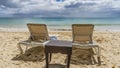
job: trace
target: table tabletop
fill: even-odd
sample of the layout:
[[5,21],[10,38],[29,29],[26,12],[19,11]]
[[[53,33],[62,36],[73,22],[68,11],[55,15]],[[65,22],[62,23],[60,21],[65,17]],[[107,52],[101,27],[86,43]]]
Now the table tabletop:
[[51,46],[64,47],[72,47],[72,41],[60,40],[52,40],[48,41],[45,45],[46,46]]

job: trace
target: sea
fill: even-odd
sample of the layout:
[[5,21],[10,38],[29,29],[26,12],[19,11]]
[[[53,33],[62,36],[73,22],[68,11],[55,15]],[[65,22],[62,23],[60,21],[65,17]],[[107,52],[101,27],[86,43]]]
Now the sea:
[[46,24],[48,29],[51,30],[57,30],[55,31],[59,30],[57,31],[62,30],[67,31],[68,29],[68,31],[72,29],[72,24],[94,24],[95,26],[94,30],[100,30],[104,31],[102,30],[107,31],[105,30],[110,31],[120,31],[120,18],[0,18],[0,31],[28,31],[27,24],[28,23],[33,23],[42,24]]

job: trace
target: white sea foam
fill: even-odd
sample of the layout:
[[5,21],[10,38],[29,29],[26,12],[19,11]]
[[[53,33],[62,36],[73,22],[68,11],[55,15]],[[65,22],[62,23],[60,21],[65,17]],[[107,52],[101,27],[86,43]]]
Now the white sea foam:
[[[94,30],[97,31],[105,31],[116,32],[120,32],[120,27],[118,26],[119,27],[113,26],[95,26]],[[4,31],[15,32],[24,32],[28,31],[28,30],[27,26],[26,28],[8,28],[0,27],[0,31]],[[51,31],[71,31],[73,29],[69,27],[64,27],[64,26],[62,27],[60,26],[61,27],[57,26],[53,27],[55,26],[52,26],[48,27],[48,30]]]
[[4,31],[13,32],[22,32],[20,31],[25,32],[29,30],[26,28],[6,28],[0,27],[0,31]]

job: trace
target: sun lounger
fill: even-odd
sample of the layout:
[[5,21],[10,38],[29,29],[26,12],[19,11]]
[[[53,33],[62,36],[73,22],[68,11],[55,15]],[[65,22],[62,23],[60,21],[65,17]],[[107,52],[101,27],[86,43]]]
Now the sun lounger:
[[72,29],[73,43],[73,47],[77,47],[87,49],[91,48],[95,48],[97,55],[99,64],[100,64],[100,60],[99,62],[100,58],[100,47],[96,44],[95,43],[94,41],[93,43],[93,38],[92,40],[94,26],[93,24],[74,24],[72,25]]
[[20,51],[21,54],[23,54],[23,50],[21,46],[22,45],[26,46],[26,50],[24,51],[26,51],[28,47],[35,47],[40,46],[44,46],[46,42],[47,44],[48,40],[56,40],[57,38],[58,37],[54,36],[49,37],[47,29],[47,26],[44,24],[27,24],[30,34],[30,35],[29,39],[18,43],[18,47]]

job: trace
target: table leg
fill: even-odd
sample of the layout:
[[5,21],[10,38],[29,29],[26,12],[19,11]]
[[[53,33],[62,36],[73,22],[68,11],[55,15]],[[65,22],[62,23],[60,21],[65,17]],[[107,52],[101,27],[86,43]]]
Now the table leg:
[[48,53],[45,53],[46,61],[46,68],[49,68],[48,59]]
[[67,68],[71,67],[70,66],[70,64],[71,54],[68,54],[67,66]]
[[50,60],[51,62],[52,54],[52,53],[50,53]]

